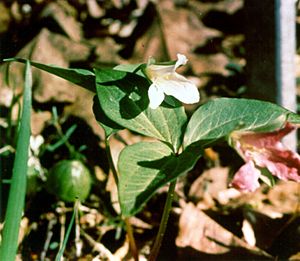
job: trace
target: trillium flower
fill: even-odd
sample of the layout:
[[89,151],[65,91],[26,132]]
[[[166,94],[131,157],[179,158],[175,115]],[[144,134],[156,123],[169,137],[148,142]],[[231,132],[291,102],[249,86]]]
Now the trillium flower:
[[284,128],[270,133],[245,133],[237,131],[232,133],[231,138],[233,146],[244,160],[246,163],[238,170],[233,179],[231,185],[236,188],[242,191],[255,191],[259,186],[258,180],[262,177],[262,170],[266,169],[274,176],[282,180],[290,180],[300,182],[300,155],[290,150],[281,142],[282,138],[296,128],[292,124],[287,123]]
[[176,69],[180,66],[186,64],[187,60],[185,56],[181,54],[177,54],[177,59],[176,63],[171,65],[159,64],[155,64],[151,63],[146,67],[145,72],[147,76],[152,82],[151,87],[150,85],[148,92],[148,96],[150,101],[149,108],[156,109],[163,102],[165,95],[170,95],[174,97],[184,103],[189,104],[195,103],[199,101],[200,97],[198,90],[196,85],[181,75],[176,73]]

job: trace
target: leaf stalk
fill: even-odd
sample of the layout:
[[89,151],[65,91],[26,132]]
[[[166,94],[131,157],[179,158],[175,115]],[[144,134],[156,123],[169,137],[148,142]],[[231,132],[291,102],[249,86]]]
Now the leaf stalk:
[[172,207],[172,203],[174,198],[174,193],[176,185],[176,180],[170,183],[166,201],[163,212],[162,219],[160,223],[159,230],[149,257],[148,261],[155,261],[157,258],[162,242],[167,226],[170,213]]

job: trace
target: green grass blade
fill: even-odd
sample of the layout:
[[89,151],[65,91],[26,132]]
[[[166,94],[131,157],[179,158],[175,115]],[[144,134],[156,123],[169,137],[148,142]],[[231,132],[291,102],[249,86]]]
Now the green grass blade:
[[59,251],[55,259],[55,261],[61,261],[63,256],[64,251],[66,247],[68,241],[75,219],[78,209],[79,201],[77,200],[74,205],[74,210],[68,227],[64,240],[62,246]]
[[16,152],[14,163],[10,190],[9,195],[4,227],[2,235],[2,241],[0,251],[0,260],[12,261],[15,260],[18,244],[19,228],[22,216],[24,205],[26,190],[27,167],[30,132],[31,97],[31,88],[32,82],[30,64],[27,60],[25,71],[25,80],[23,100],[23,106],[21,120],[18,132],[18,136]]

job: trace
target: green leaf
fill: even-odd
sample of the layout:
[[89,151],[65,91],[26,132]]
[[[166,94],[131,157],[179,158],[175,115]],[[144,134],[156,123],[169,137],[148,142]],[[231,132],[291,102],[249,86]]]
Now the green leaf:
[[261,174],[259,178],[262,181],[270,187],[272,187],[276,184],[276,180],[274,176],[270,172],[267,168],[261,168],[260,170]]
[[23,105],[20,126],[18,130],[18,135],[15,159],[14,161],[12,178],[5,218],[4,226],[2,234],[2,239],[0,251],[0,260],[4,260],[11,261],[15,260],[18,244],[19,230],[25,199],[26,189],[28,153],[30,134],[30,127],[31,105],[32,102],[31,93],[32,82],[30,65],[29,61],[26,61],[25,76],[25,81],[23,97]]
[[115,66],[113,69],[115,70],[128,72],[135,73],[143,77],[145,77],[145,76],[142,71],[142,69],[144,69],[146,65],[144,64],[122,64]]
[[187,118],[183,106],[173,107],[165,103],[155,110],[149,108],[148,89],[149,83],[145,78],[135,74],[127,72],[115,70],[95,70],[96,78],[96,87],[100,105],[106,115],[117,124],[136,132],[140,134],[156,138],[167,143],[177,151],[182,142],[183,131],[186,125]]
[[141,142],[125,147],[120,155],[118,163],[118,169],[120,174],[118,190],[119,192],[119,198],[123,216],[130,216],[136,214],[153,194],[156,190],[169,182],[175,180],[178,176],[186,173],[192,169],[201,155],[201,151],[199,151],[188,149],[178,156],[175,155],[168,146],[160,142]]
[[100,105],[96,94],[93,100],[93,112],[97,121],[104,130],[105,134],[105,137],[108,138],[113,134],[119,131],[120,130],[124,129],[124,128],[116,123],[106,116],[106,115]]
[[299,115],[295,113],[290,113],[289,115],[288,113],[288,117],[287,121],[290,123],[295,124],[300,124],[300,115]]
[[[88,70],[82,69],[74,69],[64,68],[53,65],[48,65],[30,61],[31,65],[35,67],[55,75],[78,85],[93,92],[95,92],[95,76],[93,72]],[[11,59],[6,59],[3,61],[10,62],[15,61],[17,62],[26,63],[27,59],[19,58],[9,58]]]
[[204,147],[210,145],[218,140],[225,138],[233,131],[237,130],[254,131],[258,131],[263,132],[272,131],[281,127],[285,124],[289,116],[293,114],[294,121],[299,120],[299,116],[279,106],[269,102],[247,99],[225,98],[220,98],[209,102],[199,108],[192,116],[187,126],[184,138],[184,146],[186,147],[192,144],[196,146]]

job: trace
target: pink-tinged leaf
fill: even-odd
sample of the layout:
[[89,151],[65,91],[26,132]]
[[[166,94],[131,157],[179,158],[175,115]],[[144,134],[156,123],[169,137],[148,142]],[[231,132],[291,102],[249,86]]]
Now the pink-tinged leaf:
[[300,182],[300,158],[298,154],[286,149],[270,149],[267,153],[257,154],[254,159],[255,163],[260,167],[264,167],[268,169],[272,174],[280,179],[285,180],[291,180],[295,181]]
[[247,144],[248,144],[257,148],[262,149],[267,148],[278,147],[276,146],[282,147],[281,139],[295,129],[295,128],[296,127],[291,124],[287,123],[283,129],[277,130],[273,132],[261,133],[253,133],[255,132],[243,134],[240,137],[240,143]]
[[254,191],[259,187],[259,183],[258,180],[261,173],[260,172],[255,166],[253,162],[254,161],[249,161],[239,169],[237,173],[236,173],[232,182],[231,185],[237,189],[243,191]]
[[243,191],[253,191],[259,187],[258,179],[261,174],[261,169],[265,168],[274,176],[283,180],[291,180],[300,182],[300,155],[288,149],[285,146],[281,141],[282,138],[296,128],[292,124],[287,123],[284,128],[268,133],[245,133],[239,132],[233,133],[231,137],[235,148],[241,156],[247,163],[239,169],[232,182],[233,186]]

